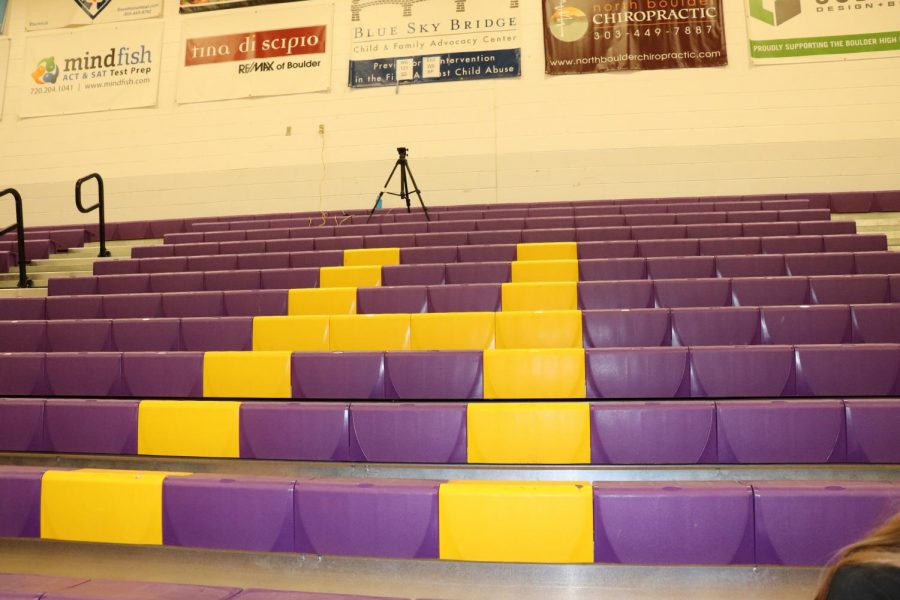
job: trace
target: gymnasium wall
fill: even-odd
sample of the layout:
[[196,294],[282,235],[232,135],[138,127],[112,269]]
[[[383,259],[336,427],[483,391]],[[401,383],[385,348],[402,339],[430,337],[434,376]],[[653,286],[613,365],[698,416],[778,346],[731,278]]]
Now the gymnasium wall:
[[[900,188],[900,58],[764,67],[750,67],[742,2],[727,1],[728,68],[548,77],[544,73],[540,2],[522,2],[523,78],[408,86],[400,88],[350,89],[346,86],[349,55],[350,0],[335,0],[332,88],[331,92],[177,106],[175,102],[176,67],[181,51],[181,17],[176,0],[165,0],[165,50],[158,108],[19,119],[23,76],[25,4],[45,0],[10,0],[6,34],[12,38],[8,81],[0,126],[0,187],[15,186],[26,196],[28,225],[87,221],[73,207],[73,181],[96,170],[106,177],[109,220],[369,207],[396,159],[395,146],[409,145],[413,170],[429,204],[854,190]],[[12,207],[0,207],[0,223],[12,214]]]

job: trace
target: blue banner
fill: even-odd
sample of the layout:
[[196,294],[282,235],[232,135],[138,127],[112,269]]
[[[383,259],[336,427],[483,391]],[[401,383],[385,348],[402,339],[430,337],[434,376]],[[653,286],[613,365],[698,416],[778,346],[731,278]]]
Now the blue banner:
[[424,83],[514,77],[521,76],[521,49],[508,49],[506,50],[480,51],[364,60],[350,62],[349,86],[355,88],[390,86],[397,85],[396,72],[397,63],[412,60],[412,79],[400,81],[400,85]]

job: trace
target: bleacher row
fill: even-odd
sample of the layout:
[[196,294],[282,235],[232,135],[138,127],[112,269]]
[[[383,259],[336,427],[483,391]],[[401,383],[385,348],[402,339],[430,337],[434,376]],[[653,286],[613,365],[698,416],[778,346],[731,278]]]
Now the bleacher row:
[[0,494],[15,495],[17,502],[0,516],[0,535],[62,540],[352,556],[513,562],[820,565],[833,552],[900,508],[900,486],[890,482],[687,482],[679,483],[545,482],[271,478],[225,477],[184,473],[1,467]]
[[0,451],[228,458],[276,460],[446,464],[596,464],[600,465],[897,463],[900,453],[895,437],[900,421],[900,401],[894,400],[743,401],[617,402],[590,403],[417,403],[395,406],[378,403],[300,403],[213,401],[161,401],[0,398]]

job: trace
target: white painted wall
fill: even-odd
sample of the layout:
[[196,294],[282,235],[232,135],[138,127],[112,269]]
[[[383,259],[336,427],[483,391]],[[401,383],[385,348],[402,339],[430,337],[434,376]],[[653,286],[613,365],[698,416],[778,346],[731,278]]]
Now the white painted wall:
[[[17,186],[26,196],[28,225],[94,220],[74,212],[73,181],[95,169],[106,177],[110,220],[369,207],[396,157],[395,146],[411,146],[411,165],[429,204],[659,196],[737,194],[900,188],[900,58],[751,68],[741,1],[727,0],[726,20],[730,64],[727,68],[550,77],[544,75],[539,0],[522,2],[523,78],[516,80],[428,84],[401,88],[353,90],[346,88],[350,0],[336,0],[333,90],[325,93],[178,106],[174,102],[182,23],[176,0],[165,0],[165,52],[158,108],[33,119],[18,119],[23,66],[25,3],[44,0],[11,0],[7,32],[12,38],[9,79],[0,131],[0,186]],[[5,222],[12,208],[1,207],[0,221]],[[324,147],[316,128],[325,123]]]

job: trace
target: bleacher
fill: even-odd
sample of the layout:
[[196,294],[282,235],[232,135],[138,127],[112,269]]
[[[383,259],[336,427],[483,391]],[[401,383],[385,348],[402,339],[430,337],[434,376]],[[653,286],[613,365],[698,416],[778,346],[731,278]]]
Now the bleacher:
[[[691,198],[446,207],[406,212],[265,215],[108,224],[110,240],[149,240],[125,258],[97,260],[90,275],[50,278],[46,296],[0,298],[0,537],[303,555],[508,563],[822,567],[836,551],[900,509],[900,260],[884,234],[858,233],[854,221],[831,220],[832,212],[891,210],[900,192],[798,196]],[[97,237],[95,228],[67,227],[29,230],[29,242],[47,249],[76,247]],[[43,598],[102,597],[84,577]],[[278,598],[230,587],[215,598]],[[298,466],[299,475],[273,474],[271,460]]]

